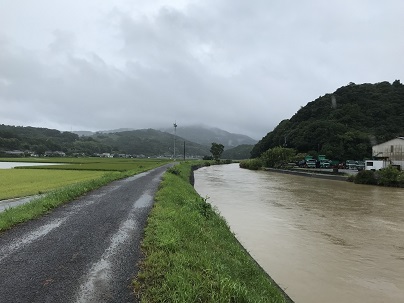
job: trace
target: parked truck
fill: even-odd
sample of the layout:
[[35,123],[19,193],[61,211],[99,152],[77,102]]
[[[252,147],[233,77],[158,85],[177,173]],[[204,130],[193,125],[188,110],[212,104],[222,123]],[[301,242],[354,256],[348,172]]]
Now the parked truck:
[[320,168],[331,168],[331,160],[327,159],[325,155],[320,155],[318,156],[319,164]]
[[317,160],[315,159],[310,159],[306,160],[306,167],[309,168],[316,168],[317,166]]

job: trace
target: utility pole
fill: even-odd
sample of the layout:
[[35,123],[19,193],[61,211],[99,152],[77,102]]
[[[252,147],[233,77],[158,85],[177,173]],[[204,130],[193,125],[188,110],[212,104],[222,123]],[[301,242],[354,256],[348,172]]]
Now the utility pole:
[[173,155],[175,161],[176,158],[176,130],[177,126],[176,121],[173,125],[174,127],[174,153]]

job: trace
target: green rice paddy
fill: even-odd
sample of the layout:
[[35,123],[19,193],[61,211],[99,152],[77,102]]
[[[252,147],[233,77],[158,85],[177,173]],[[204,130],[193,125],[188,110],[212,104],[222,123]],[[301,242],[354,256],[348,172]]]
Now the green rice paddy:
[[61,163],[61,165],[47,166],[18,167],[14,169],[0,169],[0,200],[44,193],[62,187],[98,178],[108,172],[126,172],[130,171],[131,174],[135,174],[160,166],[169,160],[151,159],[132,159],[110,158],[4,158],[0,158],[0,162],[2,161],[46,163]]
[[38,194],[44,193],[57,188],[100,177],[104,174],[104,172],[94,171],[78,171],[56,170],[19,169],[5,169],[0,171],[0,200]]
[[7,209],[0,213],[0,232],[10,228],[18,224],[35,218],[47,213],[53,209],[78,197],[94,189],[98,188],[111,182],[120,179],[161,166],[170,160],[148,159],[126,159],[104,158],[50,158],[45,159],[31,158],[23,159],[19,158],[5,159],[0,159],[0,161],[19,162],[42,162],[47,163],[51,162],[62,163],[68,163],[64,165],[34,167],[21,167],[17,169],[0,169],[0,200],[27,196],[46,193],[46,195],[39,197],[28,203]]

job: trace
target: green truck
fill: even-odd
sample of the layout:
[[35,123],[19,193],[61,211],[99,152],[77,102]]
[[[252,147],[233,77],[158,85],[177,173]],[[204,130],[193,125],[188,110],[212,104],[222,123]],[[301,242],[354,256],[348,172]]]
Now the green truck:
[[331,168],[331,160],[327,159],[325,155],[319,155],[318,158],[320,164],[320,168]]

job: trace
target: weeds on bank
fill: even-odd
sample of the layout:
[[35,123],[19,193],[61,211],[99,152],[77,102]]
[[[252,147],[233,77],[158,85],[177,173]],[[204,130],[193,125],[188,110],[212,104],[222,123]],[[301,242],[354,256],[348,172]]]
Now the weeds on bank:
[[140,266],[140,271],[138,277],[134,282],[135,291],[141,298],[141,302],[285,302],[282,294],[271,282],[268,277],[242,247],[231,232],[224,219],[216,213],[206,199],[201,198],[189,183],[191,164],[183,163],[169,170],[165,175],[161,187],[156,196],[156,202],[149,218],[142,247],[145,257]]

